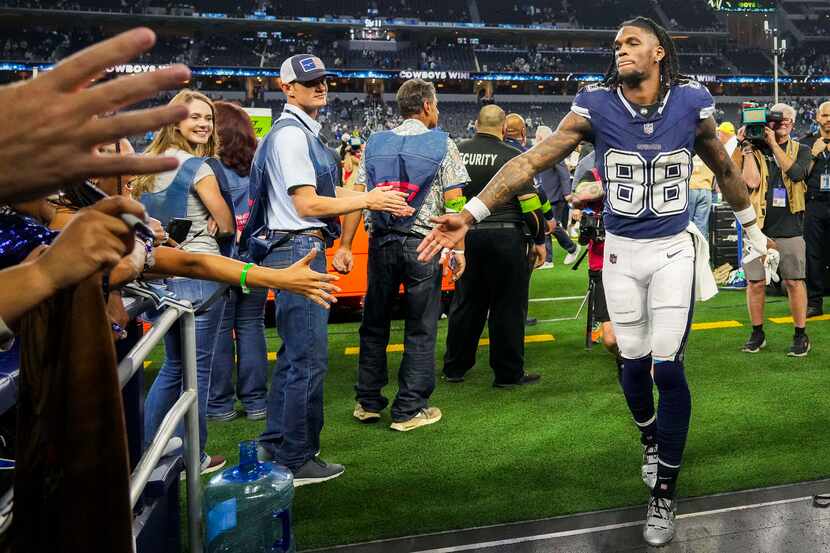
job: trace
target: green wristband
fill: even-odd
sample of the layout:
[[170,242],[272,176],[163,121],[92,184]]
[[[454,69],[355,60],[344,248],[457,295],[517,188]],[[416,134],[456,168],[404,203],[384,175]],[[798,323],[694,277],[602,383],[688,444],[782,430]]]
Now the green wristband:
[[246,284],[247,274],[251,267],[255,266],[255,263],[247,263],[243,268],[241,273],[240,280],[240,286],[243,294],[250,294],[250,290]]
[[520,200],[520,204],[522,213],[526,213],[531,212],[542,207],[539,197],[534,195],[532,198],[524,200]]
[[445,210],[457,213],[461,212],[466,204],[466,198],[462,196],[456,198],[445,201]]
[[543,213],[547,213],[551,211],[552,207],[550,201],[546,201],[545,203],[541,205],[541,206]]

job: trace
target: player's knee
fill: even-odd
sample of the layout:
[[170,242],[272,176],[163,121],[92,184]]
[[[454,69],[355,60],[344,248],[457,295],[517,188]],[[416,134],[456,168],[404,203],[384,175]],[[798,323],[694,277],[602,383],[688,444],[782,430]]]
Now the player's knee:
[[654,360],[654,382],[658,389],[662,392],[686,388],[688,390],[688,385],[686,380],[682,361],[676,360]]
[[615,324],[616,335],[615,337],[620,352],[624,358],[631,359],[637,359],[645,357],[651,354],[651,346],[648,334],[648,327],[644,324],[639,323],[634,325]]
[[622,336],[618,336],[617,345],[622,356],[629,359],[635,359],[644,357],[650,354],[650,349],[646,341],[630,340],[627,339]]
[[656,361],[673,361],[676,357],[682,345],[684,334],[679,332],[659,331],[656,335],[652,337],[652,355]]

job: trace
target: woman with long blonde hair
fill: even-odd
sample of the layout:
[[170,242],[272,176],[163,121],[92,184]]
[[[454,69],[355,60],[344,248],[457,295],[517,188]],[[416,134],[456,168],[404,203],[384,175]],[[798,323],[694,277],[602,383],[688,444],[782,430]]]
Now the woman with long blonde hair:
[[[179,169],[158,174],[138,177],[134,183],[133,194],[141,200],[150,215],[166,226],[173,220],[186,219],[192,225],[181,248],[189,252],[220,254],[227,253],[222,244],[232,244],[235,228],[233,209],[223,197],[217,178],[206,159],[216,157],[219,151],[219,139],[215,121],[215,106],[207,96],[184,88],[168,103],[186,105],[190,114],[183,121],[162,127],[144,153],[151,154],[161,153],[180,159]],[[191,301],[197,310],[196,323],[197,371],[200,433],[203,473],[216,471],[226,464],[224,458],[203,453],[207,438],[206,414],[211,375],[211,366],[225,303],[226,287],[212,281],[189,278],[171,278],[167,286],[177,297]],[[165,337],[165,361],[147,395],[145,406],[145,442],[149,443],[168,411],[179,397],[182,384],[182,367],[180,334],[177,322]]]

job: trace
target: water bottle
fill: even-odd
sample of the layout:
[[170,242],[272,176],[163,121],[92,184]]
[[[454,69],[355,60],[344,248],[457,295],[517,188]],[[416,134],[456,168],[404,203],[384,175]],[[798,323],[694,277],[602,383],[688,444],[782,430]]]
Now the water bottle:
[[205,552],[213,553],[295,553],[296,549],[291,528],[291,508],[293,497],[293,475],[286,467],[268,462],[259,462],[257,458],[257,446],[255,441],[240,442],[240,465],[225,470],[211,479],[205,490],[204,504],[205,522]]

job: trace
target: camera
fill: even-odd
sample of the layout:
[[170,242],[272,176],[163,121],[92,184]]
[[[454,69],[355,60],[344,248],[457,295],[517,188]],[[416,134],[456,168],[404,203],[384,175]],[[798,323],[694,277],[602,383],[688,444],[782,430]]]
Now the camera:
[[783,112],[777,111],[770,111],[765,107],[752,103],[745,103],[742,107],[742,124],[745,128],[745,138],[751,142],[756,143],[764,143],[765,139],[765,126],[773,129],[785,119]]
[[578,243],[583,246],[592,241],[596,243],[605,241],[605,231],[601,212],[596,212],[590,209],[585,209],[582,213],[582,217],[580,221]]

